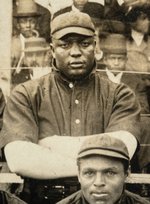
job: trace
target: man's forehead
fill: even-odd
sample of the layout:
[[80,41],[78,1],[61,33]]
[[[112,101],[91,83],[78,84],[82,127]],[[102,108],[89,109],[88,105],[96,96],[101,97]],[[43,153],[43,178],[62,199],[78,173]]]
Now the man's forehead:
[[93,36],[89,36],[75,33],[68,33],[68,34],[64,36],[61,38],[59,39],[62,40],[83,40],[90,39],[94,39],[94,37]]
[[80,167],[83,168],[90,168],[103,169],[108,168],[106,169],[111,168],[117,168],[121,166],[123,166],[122,160],[120,159],[115,158],[113,157],[109,157],[102,155],[91,155],[91,156],[83,158],[80,161]]
[[24,17],[20,17],[19,16],[18,21],[25,20],[25,21],[28,20],[36,20],[38,18],[34,16],[22,16]]

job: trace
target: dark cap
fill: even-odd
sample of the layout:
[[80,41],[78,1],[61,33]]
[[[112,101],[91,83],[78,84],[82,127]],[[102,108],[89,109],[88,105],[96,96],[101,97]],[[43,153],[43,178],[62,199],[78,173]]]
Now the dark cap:
[[13,16],[18,18],[21,17],[37,17],[41,15],[38,10],[37,5],[34,1],[35,0],[18,0],[17,3],[17,5],[14,13]]
[[124,22],[118,21],[120,20],[114,20],[106,19],[104,20],[103,21],[101,28],[100,26],[99,33],[101,35],[105,35],[110,33],[123,34],[125,33],[125,26]]
[[85,5],[82,12],[83,12],[87,13],[90,17],[94,18],[103,19],[104,17],[104,6],[99,2],[90,2],[88,1]]
[[[124,143],[125,136],[122,141],[121,136],[120,134],[120,139],[118,139],[118,136],[116,137],[112,135],[116,133],[114,132],[111,136],[111,133],[105,133],[97,135],[94,135],[90,137],[84,141],[78,153],[78,159],[81,158],[92,155],[102,155],[110,157],[118,158],[127,160],[129,161],[130,159],[129,152],[128,150],[132,144],[127,141],[125,141]],[[126,143],[127,144],[128,142],[129,146],[127,147]],[[127,140],[128,140],[128,135],[126,139]],[[133,145],[134,147],[134,143],[133,141]],[[131,139],[132,141],[132,138]]]
[[52,18],[51,25],[51,33],[52,37],[57,38],[55,39],[59,39],[61,38],[67,34],[71,33],[75,33],[87,36],[94,36],[95,30],[94,26],[90,17],[90,16],[84,13],[77,11],[70,11],[72,12],[67,12],[62,14],[58,16],[53,19]]
[[126,43],[126,39],[124,35],[120,34],[110,34],[106,36],[104,36],[106,37],[102,39],[100,44],[101,48],[101,49],[104,53],[111,54],[126,54],[127,52]]

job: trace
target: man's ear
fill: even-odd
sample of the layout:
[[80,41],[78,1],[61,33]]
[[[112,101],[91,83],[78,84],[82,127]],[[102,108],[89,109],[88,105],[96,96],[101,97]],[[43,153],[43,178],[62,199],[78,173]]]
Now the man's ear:
[[104,54],[103,56],[103,61],[106,65],[107,63],[107,58]]
[[78,168],[78,174],[77,175],[79,183],[80,183],[80,170]]
[[18,21],[18,19],[16,23],[16,27],[19,31],[20,29],[20,25]]
[[102,60],[103,56],[103,52],[100,50],[97,51],[95,48],[95,57],[97,61],[98,61]]
[[126,172],[126,180],[128,176],[129,177],[131,173],[131,166],[129,166],[128,170]]
[[52,53],[52,57],[55,58],[55,53],[53,43],[50,43],[51,53]]

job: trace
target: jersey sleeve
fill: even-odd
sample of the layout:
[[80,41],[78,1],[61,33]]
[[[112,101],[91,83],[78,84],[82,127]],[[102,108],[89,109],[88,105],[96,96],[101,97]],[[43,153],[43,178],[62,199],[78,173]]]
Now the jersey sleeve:
[[136,97],[134,92],[127,86],[123,84],[119,84],[116,89],[114,94],[114,98],[112,106],[112,110],[111,114],[106,131],[107,132],[115,131],[120,130],[124,130],[129,132],[133,134],[138,139],[141,133],[140,122],[140,109],[141,111],[140,105]]
[[23,85],[20,85],[15,88],[7,102],[7,104],[4,112],[4,116],[3,127],[1,132],[0,141],[1,147],[4,147],[7,143],[12,142],[18,140],[31,141],[29,142],[37,143],[38,139],[38,126],[36,121],[34,117],[32,105],[30,97],[26,89]]

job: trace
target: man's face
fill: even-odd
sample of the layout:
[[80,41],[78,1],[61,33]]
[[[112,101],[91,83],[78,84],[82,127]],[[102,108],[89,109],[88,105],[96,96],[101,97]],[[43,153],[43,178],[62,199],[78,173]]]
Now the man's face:
[[53,39],[52,50],[53,57],[54,57],[56,62],[56,66],[64,76],[71,80],[79,80],[85,77],[93,70],[94,66],[94,54],[95,44],[94,37],[89,37],[77,34],[68,34],[61,39],[59,40]]
[[81,189],[86,200],[89,204],[114,204],[120,197],[122,193],[124,185],[125,180],[127,176],[124,171],[124,167],[121,161],[117,160],[114,158],[93,155],[93,156],[86,158],[82,159],[81,158],[78,178],[81,185]]
[[125,70],[125,69],[127,58],[125,54],[106,54],[105,58],[104,56],[104,61],[107,67],[111,70],[116,70],[121,71]]
[[42,67],[43,65],[46,54],[46,52],[44,51],[39,52],[41,51],[37,52],[29,52],[25,53],[24,64],[28,67]]
[[21,34],[23,34],[24,37],[29,38],[27,37],[32,37],[33,35],[33,29],[34,31],[37,23],[37,17],[21,17],[17,19],[19,20],[18,21],[17,25],[19,30]]
[[147,15],[143,13],[139,16],[138,17],[136,21],[136,22],[133,23],[133,29],[134,29],[139,32],[144,34],[148,33],[149,29],[149,19]]

